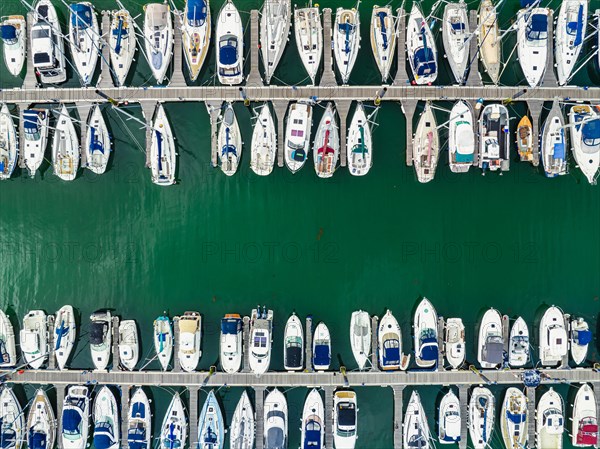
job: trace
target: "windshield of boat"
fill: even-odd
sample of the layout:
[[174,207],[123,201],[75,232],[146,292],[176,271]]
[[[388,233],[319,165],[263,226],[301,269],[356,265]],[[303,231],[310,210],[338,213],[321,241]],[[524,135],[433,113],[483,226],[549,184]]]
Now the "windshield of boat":
[[594,153],[598,152],[599,148],[593,148],[589,149],[589,147],[598,147],[600,144],[600,119],[596,118],[598,119],[591,120],[584,123],[582,127],[582,138],[584,143],[587,148],[581,148],[585,152]]

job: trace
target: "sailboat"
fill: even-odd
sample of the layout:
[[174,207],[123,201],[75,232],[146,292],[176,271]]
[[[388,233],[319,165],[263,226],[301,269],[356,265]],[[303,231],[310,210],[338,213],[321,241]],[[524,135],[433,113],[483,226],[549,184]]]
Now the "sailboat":
[[267,394],[264,403],[264,416],[256,419],[263,419],[264,439],[263,447],[266,449],[271,449],[286,448],[288,441],[288,407],[286,399],[283,393],[276,388]]
[[313,144],[313,154],[315,170],[318,177],[323,178],[329,178],[333,176],[337,166],[340,148],[340,144],[339,131],[336,120],[336,113],[334,104],[329,102],[318,126]]
[[[230,448],[235,449],[254,449],[255,431],[255,423],[254,412],[250,400],[246,391],[244,390],[234,412],[229,429],[230,439]],[[257,419],[261,419],[259,416]]]
[[532,87],[537,86],[541,81],[544,75],[548,53],[547,49],[548,31],[548,22],[552,17],[550,10],[546,8],[521,9],[517,15],[517,49],[518,59],[523,72],[528,83]]
[[40,387],[36,392],[31,404],[27,421],[27,443],[29,448],[34,449],[54,449],[54,445],[56,437],[56,430],[57,424],[52,406],[44,390]]
[[313,358],[312,363],[315,371],[323,371],[328,370],[331,362],[331,339],[328,327],[322,321],[316,327],[313,338]]
[[179,394],[175,393],[165,415],[161,428],[161,436],[160,447],[163,449],[173,449],[182,448],[185,446],[187,438],[187,421],[184,406]]
[[588,105],[576,105],[571,107],[569,114],[569,126],[572,149],[572,151],[578,166],[590,184],[595,185],[598,175],[598,171],[600,164],[600,114],[593,109]]
[[127,426],[127,442],[130,449],[152,449],[151,446],[152,430],[151,432],[152,417],[150,403],[147,396],[142,388],[138,386],[130,400],[128,413]]
[[379,324],[378,331],[378,356],[380,368],[385,371],[396,370],[403,368],[401,359],[402,355],[402,344],[401,329],[396,319],[389,309],[382,318]]
[[414,2],[407,24],[406,46],[409,62],[414,78],[414,82],[418,85],[432,84],[436,80],[438,71],[437,64],[437,51],[435,41],[430,28],[418,5]]
[[240,370],[242,363],[243,339],[242,320],[239,314],[227,314],[221,320],[220,345],[220,355],[219,357],[223,371],[227,373],[234,373]]
[[222,412],[215,395],[214,390],[211,390],[203,406],[199,417],[198,426],[198,449],[219,449],[223,447],[225,430]]
[[522,391],[514,387],[509,387],[505,394],[500,417],[500,426],[505,448],[510,449],[521,449],[526,447],[527,441],[528,429],[527,398]]
[[464,84],[467,74],[469,59],[469,44],[467,41],[470,35],[467,4],[462,0],[457,3],[450,2],[446,4],[444,10],[442,30],[443,43],[448,62],[450,66],[455,79],[458,84]]
[[431,447],[430,442],[430,433],[426,415],[423,408],[420,397],[417,391],[413,390],[411,394],[404,418],[403,427],[403,445],[404,449],[410,449],[415,448],[428,449]]
[[92,2],[81,2],[70,5],[69,38],[71,53],[73,60],[83,86],[87,86],[91,84],[98,59],[100,48],[100,36],[98,23]]
[[427,102],[424,110],[419,120],[415,134],[413,137],[413,161],[418,181],[422,183],[427,183],[434,179],[439,157],[439,137],[435,118],[431,104]]
[[206,58],[210,44],[211,28],[211,18],[209,4],[208,0],[186,0],[185,9],[182,18],[182,45],[191,80],[195,81],[198,76]]
[[310,146],[310,139],[312,123],[312,105],[304,102],[299,102],[291,104],[287,119],[285,141],[284,156],[285,164],[292,173],[295,173],[303,167],[307,159]]
[[3,42],[3,51],[5,64],[10,74],[18,77],[22,70],[25,61],[26,53],[26,23],[25,18],[21,15],[11,15],[3,19],[0,25],[0,35]]
[[598,421],[595,392],[588,383],[579,386],[573,405],[571,436],[572,445],[576,447],[593,447],[597,445],[598,431]]
[[316,75],[320,65],[323,53],[323,37],[322,26],[318,8],[316,7],[309,7],[305,8],[296,8],[294,12],[294,23],[295,35],[297,47],[300,57],[313,85],[315,84]]
[[447,360],[453,369],[457,369],[464,363],[466,355],[465,348],[465,328],[461,318],[450,318],[446,320],[445,327],[444,348],[444,352]]
[[541,320],[539,330],[539,352],[540,362],[542,366],[554,366],[562,362],[563,358],[567,355],[568,349],[568,338],[562,311],[558,307],[552,306],[546,310]]
[[41,310],[32,310],[26,314],[23,320],[23,326],[20,332],[20,338],[21,350],[28,365],[33,369],[40,369],[48,357],[47,319],[45,313]]
[[191,372],[195,371],[202,353],[201,348],[201,317],[199,312],[191,311],[186,311],[179,321],[179,346],[178,357],[181,368],[187,372]]
[[540,157],[546,177],[552,178],[558,176],[567,174],[568,169],[567,154],[567,145],[564,127],[564,119],[557,100],[553,105],[546,119],[540,132],[541,139],[540,144]]
[[586,30],[588,9],[588,0],[563,0],[560,5],[558,16],[556,23],[554,43],[555,43],[555,56],[557,71],[558,84],[562,86],[568,83],[584,43],[586,34]]
[[132,371],[138,363],[139,357],[139,340],[137,326],[135,320],[124,320],[119,323],[119,338],[118,347],[120,364],[127,370]]
[[287,321],[284,332],[284,351],[283,355],[284,363],[284,367],[286,371],[298,371],[303,369],[304,363],[304,334],[302,324],[300,320],[294,312]]
[[85,449],[88,443],[90,410],[89,412],[89,392],[87,386],[73,385],[68,387],[66,396],[65,396],[62,409],[61,430],[61,440],[63,449]]
[[266,84],[269,84],[276,70],[287,43],[291,25],[291,4],[290,0],[265,0],[263,6],[261,14],[260,31],[260,45],[265,75]]
[[99,104],[96,104],[92,107],[86,128],[86,138],[85,147],[87,163],[87,168],[97,174],[102,174],[106,171],[111,151],[111,141],[106,123],[103,117]]
[[333,45],[336,64],[344,85],[348,84],[349,79],[354,66],[360,45],[360,25],[359,12],[356,8],[348,9],[341,8],[337,8],[333,33]]
[[390,75],[390,70],[395,57],[396,45],[396,26],[391,6],[387,5],[382,7],[374,5],[371,18],[370,37],[373,54],[382,77],[382,82],[385,83]]
[[34,177],[36,172],[39,168],[44,160],[45,151],[48,142],[49,116],[48,110],[44,109],[28,109],[23,112],[23,117],[24,139],[22,140],[23,146],[23,157],[26,168],[28,169],[31,177]]
[[325,413],[323,401],[321,396],[317,389],[313,388],[309,393],[305,401],[302,414],[301,435],[301,443],[303,448],[319,448],[324,447],[325,433]]
[[439,352],[438,343],[438,319],[437,312],[431,303],[427,298],[423,298],[415,311],[413,325],[415,356],[415,361],[418,367],[423,368],[430,368],[437,369],[438,357]]
[[0,367],[5,368],[15,366],[17,362],[16,347],[15,335],[13,327],[7,315],[0,309]]
[[529,359],[530,347],[529,331],[526,323],[522,317],[518,317],[511,329],[509,339],[508,364],[512,367],[521,367],[528,363]]
[[482,0],[480,6],[478,16],[478,39],[479,55],[486,72],[491,79],[493,84],[498,84],[500,76],[501,54],[501,46],[499,38],[498,15],[495,7],[491,0]]
[[111,12],[111,20],[109,36],[110,57],[112,66],[112,70],[116,79],[116,85],[120,87],[124,86],[135,54],[137,43],[131,15],[125,8],[120,10]]
[[460,403],[458,398],[452,390],[450,390],[445,394],[440,403],[438,421],[438,430],[439,442],[443,444],[453,444],[459,442],[461,438],[461,416]]
[[166,3],[149,3],[144,6],[145,15],[144,18],[144,33],[145,53],[153,75],[156,80],[157,84],[161,84],[164,80],[172,58],[173,50],[173,26],[171,17],[170,6]]
[[580,365],[585,362],[587,356],[589,344],[592,342],[592,333],[587,322],[582,318],[575,318],[570,321],[569,339],[571,356],[576,365]]
[[75,179],[79,167],[80,157],[80,151],[78,139],[72,119],[65,105],[63,105],[58,115],[52,142],[52,161],[54,172],[58,177],[65,181],[71,181]]
[[263,374],[269,369],[271,354],[272,338],[273,316],[273,311],[263,308],[261,313],[260,308],[252,309],[249,334],[250,334],[249,343],[249,364],[251,372],[258,375]]
[[119,449],[120,445],[120,439],[121,435],[120,430],[119,409],[114,395],[108,386],[103,386],[98,393],[94,401],[94,410],[93,414],[94,422],[94,428],[93,437],[94,447],[100,449]]
[[564,417],[564,408],[562,399],[560,395],[550,387],[549,391],[545,392],[539,400],[537,405],[536,416],[536,447],[547,449],[562,449],[563,445]]
[[14,122],[6,104],[7,103],[1,103],[0,110],[0,180],[5,180],[10,178],[16,166],[19,154],[19,145],[18,136]]
[[360,310],[352,313],[350,324],[350,336],[352,352],[360,370],[364,369],[369,357],[371,353],[371,320],[368,312]]
[[157,317],[153,324],[153,338],[155,350],[163,371],[166,371],[171,360],[173,348],[173,332],[169,318],[165,315]]
[[77,335],[75,317],[73,307],[69,305],[65,305],[59,309],[55,317],[54,334],[54,340],[55,344],[53,349],[55,354],[57,366],[61,370],[65,369],[76,340]]
[[363,104],[360,101],[357,105],[348,130],[347,141],[347,147],[349,150],[348,161],[347,161],[350,174],[354,176],[363,176],[367,174],[372,166],[372,134],[368,119],[365,113]]
[[497,368],[504,361],[504,339],[502,333],[502,318],[499,312],[495,309],[491,308],[485,312],[482,318],[479,329],[479,334],[477,358],[481,367],[485,369]]
[[493,395],[489,389],[484,387],[475,387],[472,392],[469,404],[469,410],[468,429],[474,449],[484,449],[489,445],[493,431],[495,416],[495,400]]
[[104,370],[107,368],[112,352],[112,334],[113,330],[112,325],[112,317],[110,311],[96,311],[90,317],[90,349],[92,358],[94,365],[97,370]]
[[264,176],[268,175],[272,172],[275,160],[277,149],[277,139],[275,126],[271,112],[267,102],[262,107],[255,124],[252,137],[251,152],[251,160],[250,165],[253,172],[260,176]]
[[224,174],[228,176],[232,176],[236,173],[242,153],[243,144],[239,127],[232,104],[227,102],[218,133],[218,146],[219,150],[218,154],[220,162],[221,169]]
[[508,171],[510,164],[510,139],[508,138],[509,132],[509,114],[507,109],[504,105],[498,104],[488,104],[482,110],[479,126],[480,145],[479,154],[479,167],[485,172],[486,169],[493,171]]
[[47,84],[59,84],[65,81],[67,77],[64,38],[55,8],[50,0],[39,0],[35,8],[35,22],[30,31],[31,50],[34,68],[39,75],[41,82]]
[[474,119],[473,111],[470,105],[464,100],[459,100],[454,105],[450,112],[448,139],[448,146],[450,170],[455,173],[466,173],[473,163],[475,146]]
[[240,15],[232,0],[227,0],[223,5],[220,11],[217,19],[216,36],[216,41],[218,46],[217,65],[217,74],[220,84],[233,85],[241,84],[243,80],[243,66],[244,36],[242,22]]
[[348,389],[342,389],[335,391],[333,398],[333,431],[334,447],[340,449],[354,449],[358,437],[357,432],[357,425],[358,421],[357,416],[358,410],[357,405],[356,392]]
[[11,387],[6,386],[1,390],[0,397],[0,440],[4,449],[20,449],[24,447],[25,425],[25,417],[21,406]]
[[533,128],[530,120],[526,115],[522,117],[517,126],[516,136],[517,138],[517,148],[521,163],[522,162],[533,162]]
[[166,186],[175,184],[175,176],[177,160],[174,138],[169,121],[166,115],[163,105],[159,103],[156,109],[152,131],[150,154],[151,179],[154,184],[162,186]]

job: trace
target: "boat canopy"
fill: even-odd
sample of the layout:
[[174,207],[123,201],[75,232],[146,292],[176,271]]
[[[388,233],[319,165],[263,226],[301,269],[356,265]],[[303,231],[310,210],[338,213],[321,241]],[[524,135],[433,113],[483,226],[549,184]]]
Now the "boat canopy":
[[565,146],[564,141],[560,141],[562,142],[555,143],[554,146],[553,158],[556,159],[565,159]]
[[582,138],[585,145],[582,149],[585,152],[590,153],[594,153],[598,152],[598,148],[593,148],[589,149],[585,147],[597,147],[600,143],[600,119],[597,118],[592,120],[585,122],[582,127]]
[[388,334],[383,337],[383,366],[398,365],[400,361],[400,347],[399,340],[397,339],[395,334]]
[[115,440],[113,427],[110,423],[106,422],[100,422],[95,425],[93,442],[96,449],[107,449],[114,445],[116,441]]
[[540,40],[544,40],[547,38],[548,22],[548,16],[545,14],[533,14],[527,27],[526,34],[527,40],[531,41]]
[[416,75],[420,77],[432,74],[436,72],[436,63],[434,55],[432,50],[428,47],[420,47],[414,52],[413,62]]
[[498,364],[502,363],[503,359],[503,351],[504,351],[502,338],[499,336],[488,336],[484,345],[482,353],[484,361],[491,364]]
[[56,339],[55,348],[57,351],[60,347],[62,342],[62,337],[68,334],[70,330],[69,326],[66,326],[64,321],[65,320],[61,321],[60,326],[55,329]]
[[513,353],[522,353],[526,352],[529,347],[529,337],[527,336],[520,335],[514,336],[511,340],[511,344],[510,351]]
[[0,419],[0,448],[4,449],[8,449],[16,446],[17,437],[15,429],[12,427],[11,423],[4,423],[2,419]]
[[297,367],[301,365],[302,355],[302,346],[301,344],[302,340],[298,337],[291,337],[286,343],[285,356],[285,364],[289,367]]
[[427,361],[436,361],[438,358],[438,347],[437,338],[433,329],[426,329],[422,332],[421,336],[420,359]]
[[91,323],[90,328],[90,343],[93,345],[99,345],[103,343],[105,334],[108,329],[107,322],[102,322],[96,321]]
[[573,336],[573,340],[579,345],[588,345],[592,340],[592,332],[589,330],[582,330],[580,331],[574,331]]
[[303,449],[321,449],[321,443],[322,427],[320,423],[315,420],[309,420],[305,427],[305,438],[303,444]]
[[0,35],[2,39],[3,40],[7,43],[11,44],[16,42],[17,41],[16,34],[16,27],[10,24],[4,24],[0,26]]
[[72,408],[68,408],[64,410],[62,419],[63,425],[63,432],[69,435],[76,435],[81,434],[80,427],[82,422],[82,418],[81,413],[77,410]]
[[346,22],[338,25],[338,27],[339,31],[345,35],[345,41],[344,50],[343,48],[344,53],[349,54],[351,50],[350,45],[350,34],[354,33],[355,25],[348,22]]
[[129,449],[148,449],[147,444],[146,430],[142,423],[138,423],[133,427],[128,428],[128,445]]
[[39,348],[38,335],[36,331],[28,330],[24,330],[22,336],[21,347],[23,352],[28,353],[35,353],[39,352]]
[[236,37],[232,35],[226,35],[220,40],[219,45],[219,60],[220,64],[225,65],[232,65],[236,63],[238,57],[237,52],[238,42]]
[[314,364],[321,366],[329,365],[331,357],[330,354],[330,349],[329,345],[321,344],[315,345],[314,358]]
[[90,153],[99,152],[104,155],[104,147],[100,141],[98,140],[98,136],[96,128],[92,126],[91,128],[90,126],[90,148],[89,146]]
[[187,0],[187,19],[190,26],[194,27],[198,27],[203,26],[206,20],[208,10],[206,2],[203,0]]
[[77,3],[72,5],[71,6],[71,25],[75,27],[79,27],[84,29],[91,27],[92,23],[92,15],[93,13],[91,8],[89,5],[82,3]]
[[137,418],[144,419],[146,414],[145,404],[142,402],[137,402],[132,405],[132,409],[131,416]]
[[595,445],[597,441],[598,429],[597,421],[595,417],[586,417],[579,421],[579,426],[576,439],[578,445]]
[[24,127],[26,132],[34,132],[38,130],[38,122],[39,118],[38,111],[34,110],[25,110],[23,113],[24,123]]
[[527,418],[527,417],[526,413],[513,413],[507,410],[506,414],[506,418],[507,418],[509,422],[511,422],[515,424],[521,424],[525,422]]
[[385,24],[385,20],[388,16],[387,12],[383,11],[377,12],[380,22],[381,33],[383,42],[382,41],[382,46],[384,50],[387,50],[388,46],[388,39],[387,32]]
[[171,449],[173,449],[181,447],[181,441],[175,433],[175,430],[177,426],[173,423],[172,422],[169,426],[168,432],[166,436],[163,440],[163,442],[164,446],[168,447]]
[[472,162],[475,144],[474,139],[474,135],[471,123],[464,121],[459,121],[456,125],[455,137],[456,143],[456,152],[455,156],[456,162]]
[[43,432],[39,431],[34,431],[33,429],[29,431],[28,445],[30,449],[46,449],[47,443],[47,434]]
[[266,449],[274,449],[284,447],[285,440],[284,433],[283,429],[279,427],[269,427],[266,437]]
[[115,53],[120,54],[122,46],[122,38],[128,34],[128,30],[124,26],[124,20],[122,16],[119,16],[117,27],[112,30],[112,34],[116,37],[115,50],[114,48]]
[[544,412],[544,418],[548,434],[558,435],[562,435],[564,430],[564,421],[562,413],[559,409],[555,408],[550,408]]
[[240,331],[241,323],[241,318],[223,318],[221,321],[221,333],[226,334],[236,335]]
[[567,22],[566,27],[567,34],[571,35],[575,35],[575,38],[573,42],[573,46],[577,46],[581,45],[583,36],[584,24],[584,7],[581,3],[578,10],[577,21],[575,22]]
[[354,403],[350,402],[344,402],[338,404],[338,410],[337,408],[338,416],[338,425],[345,427],[354,427],[356,424],[356,408]]
[[305,153],[304,149],[300,148],[296,149],[292,152],[292,158],[294,161],[301,162],[305,161],[306,157],[306,153]]

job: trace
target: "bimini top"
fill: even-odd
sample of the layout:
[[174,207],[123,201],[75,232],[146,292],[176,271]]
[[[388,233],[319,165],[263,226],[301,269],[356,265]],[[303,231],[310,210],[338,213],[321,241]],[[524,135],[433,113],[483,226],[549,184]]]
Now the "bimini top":
[[128,445],[129,449],[148,449],[147,446],[146,430],[144,426],[140,423],[139,423],[134,427],[129,428],[128,433]]
[[387,334],[383,336],[384,341],[383,348],[383,363],[385,366],[398,364],[400,360],[399,340],[397,339],[395,334]]
[[484,360],[488,363],[495,364],[500,364],[503,360],[503,356],[504,346],[501,337],[497,336],[489,336],[486,341],[483,350],[483,356]]
[[548,18],[546,14],[533,14],[531,18],[530,22],[527,28],[527,39],[531,41],[536,40],[542,40],[547,38],[547,34]]
[[232,35],[225,35],[221,40],[219,44],[220,45],[219,54],[219,62],[223,65],[233,65],[237,60],[237,49],[238,45],[237,38]]
[[433,52],[431,48],[427,47],[425,34],[424,30],[422,31],[423,37],[424,46],[419,48],[415,51],[413,60],[416,73],[419,76],[423,76],[432,74],[436,72],[436,63]]
[[595,445],[597,440],[598,428],[597,422],[596,418],[592,417],[587,417],[580,420],[579,428],[577,434],[577,445]]
[[507,420],[515,424],[521,424],[525,422],[526,420],[526,413],[520,413],[522,414],[516,413],[512,413],[508,410],[506,413]]
[[240,329],[241,318],[223,318],[221,321],[221,332],[224,334],[236,335]]
[[[600,145],[600,119],[594,119],[584,123],[582,127],[582,135],[583,141],[587,147]],[[594,153],[598,151],[598,149],[593,149],[588,152]],[[582,149],[584,152],[585,150],[583,147]]]
[[70,6],[71,10],[71,25],[75,27],[87,28],[92,26],[92,11],[90,6],[82,3],[77,3]]
[[108,326],[105,322],[92,322],[90,328],[90,343],[94,345],[102,344],[104,340],[104,336]]
[[28,441],[29,441],[29,445],[28,445],[30,449],[45,449],[47,444],[47,437],[46,433],[42,432],[36,431],[31,430]]
[[82,418],[81,413],[74,409],[65,409],[63,413],[63,417],[62,419],[63,423],[63,427],[64,433],[71,435],[76,435],[81,433],[80,428],[82,422]]
[[321,449],[321,439],[322,427],[320,423],[315,420],[311,420],[306,424],[305,431],[305,438],[303,446],[304,449]]
[[426,361],[436,361],[438,358],[438,346],[437,339],[433,330],[431,329],[427,329],[422,332],[420,339],[421,341],[420,358]]
[[196,27],[203,26],[206,20],[208,11],[206,2],[203,0],[187,0],[187,18],[188,22],[191,26]]
[[[279,427],[271,426],[268,430],[267,434],[266,443],[266,449],[272,448],[274,449],[283,447],[285,440],[283,428]],[[277,410],[268,412],[267,417],[267,421],[274,422],[276,417],[285,422],[285,414],[281,411]]]
[[315,345],[314,358],[314,364],[322,366],[323,365],[328,365],[330,362],[330,353],[329,346],[321,344],[319,345]]
[[13,25],[7,24],[0,26],[0,34],[2,39],[6,41],[15,41],[16,39],[16,29]]
[[25,110],[23,113],[24,122],[24,126],[25,130],[36,131],[38,128],[38,111],[32,110]]
[[107,422],[100,422],[95,426],[93,442],[96,449],[108,449],[116,442],[114,436],[114,432],[113,428],[111,424]]
[[575,35],[575,40],[574,38],[573,46],[579,46],[582,42],[583,31],[584,25],[584,16],[583,18],[584,10],[584,5],[579,5],[577,20],[576,22],[567,22],[566,27],[567,34],[571,35]]
[[380,22],[381,32],[383,41],[382,44],[384,50],[387,50],[388,46],[388,40],[387,31],[385,25],[385,19],[388,15],[386,11],[381,11],[376,14],[379,16]]
[[300,366],[302,358],[302,348],[301,344],[302,340],[297,337],[293,337],[287,342],[286,353],[286,365],[293,367]]
[[574,338],[575,342],[579,345],[586,345],[590,343],[592,339],[592,332],[589,330],[582,330],[580,331],[575,331],[574,334]]

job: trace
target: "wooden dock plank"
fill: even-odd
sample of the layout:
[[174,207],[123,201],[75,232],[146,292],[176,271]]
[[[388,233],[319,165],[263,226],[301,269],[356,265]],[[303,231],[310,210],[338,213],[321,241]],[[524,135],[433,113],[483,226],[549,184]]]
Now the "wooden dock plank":
[[192,449],[196,449],[198,446],[198,428],[199,420],[198,422],[199,402],[199,393],[200,389],[197,387],[189,387],[189,423],[190,427],[189,436],[189,447]]
[[459,448],[462,449],[466,449],[468,436],[467,437],[468,415],[468,385],[458,385],[459,392],[460,414],[461,422]]
[[121,370],[122,368],[120,362],[120,357],[118,345],[119,343],[119,316],[112,316],[112,350],[113,370]]
[[445,321],[441,315],[438,319],[438,324],[437,328],[438,336],[438,359],[437,370],[445,370],[444,363],[444,353],[445,355],[444,348],[445,350],[444,343]]
[[264,407],[265,391],[265,387],[254,386],[255,396],[255,428],[256,426],[255,441],[256,449],[264,449]]
[[273,109],[275,113],[277,124],[277,162],[279,167],[283,167],[285,164],[284,154],[285,136],[285,116],[288,106],[288,101],[273,101]]
[[372,339],[371,344],[371,366],[370,371],[379,371],[378,358],[378,334],[379,320],[378,316],[371,316],[371,335]]
[[254,9],[250,13],[250,70],[246,82],[246,86],[263,86],[263,81],[259,69],[259,50],[260,46],[259,41],[259,11]]
[[56,366],[55,337],[54,327],[55,323],[55,317],[52,313],[47,316],[47,324],[48,346],[48,369],[56,369],[57,365]]
[[[179,325],[180,317],[176,316],[173,320],[174,334],[174,343],[173,358],[174,362],[173,368],[173,372],[179,373],[183,371],[182,370],[179,359],[180,330]],[[183,383],[182,385],[187,385],[187,383]]]
[[249,337],[249,327],[250,317],[244,315],[243,320],[243,358],[242,373],[246,373],[250,372],[249,359],[250,346]]
[[394,407],[394,412],[393,417],[394,421],[393,432],[393,441],[394,449],[403,449],[403,394],[404,386],[392,386],[393,391]]
[[56,393],[56,406],[57,428],[57,436],[56,441],[58,449],[63,449],[62,440],[62,416],[65,394],[65,390],[66,386],[62,385],[55,385]]
[[329,8],[324,8],[322,12],[323,20],[323,49],[324,53],[323,58],[323,71],[319,85],[322,87],[327,87],[336,86],[337,84],[333,67],[332,42],[332,16],[331,18],[332,10]]
[[[469,67],[465,84],[469,86],[482,86],[483,82],[478,69],[479,57],[479,49],[477,39],[478,38],[474,37],[469,41],[469,57],[470,67]],[[477,29],[477,10],[471,10],[469,13],[469,30],[472,32]]]
[[528,100],[527,102],[531,117],[532,124],[533,130],[532,140],[533,146],[533,158],[532,163],[534,166],[538,166],[540,161],[539,154],[539,131],[541,128],[541,114],[544,106],[544,102],[539,100]]
[[527,401],[527,405],[528,427],[527,431],[528,433],[527,438],[528,440],[527,447],[531,448],[535,447],[535,426],[536,422],[535,418],[536,402],[535,392],[535,388],[531,387],[526,388]]
[[186,87],[186,82],[183,73],[183,58],[182,35],[182,27],[181,29],[182,19],[180,19],[181,11],[175,10],[173,16],[174,27],[173,46],[173,72],[168,84],[175,88]]
[[413,119],[416,109],[418,101],[416,100],[406,100],[401,102],[402,106],[402,110],[405,116],[406,120],[406,163],[409,167],[413,165]]
[[121,447],[124,449],[128,449],[128,420],[130,397],[130,391],[132,386],[128,385],[124,385],[120,387],[121,389],[121,411],[120,415],[121,421]]
[[101,34],[104,36],[106,40],[102,42],[100,61],[100,73],[98,85],[98,88],[103,89],[114,87],[113,79],[111,74],[110,59],[110,48],[107,40],[108,40],[110,29],[111,11],[104,10],[100,13],[102,14],[101,29]]
[[347,142],[348,128],[347,121],[350,108],[352,104],[352,100],[340,100],[336,102],[336,106],[340,119],[340,143],[341,141],[340,150],[340,165],[345,168],[347,164]]
[[325,411],[325,449],[333,449],[334,445],[333,426],[333,409],[334,407],[333,402],[334,388],[330,386],[326,386],[323,390],[324,390],[325,399],[324,403]]
[[312,316],[306,316],[305,343],[305,363],[306,371],[313,371],[312,359],[313,355],[312,353],[313,337]]
[[38,83],[33,62],[33,52],[31,46],[31,41],[29,33],[33,26],[35,22],[35,16],[33,11],[29,11],[26,16],[27,23],[26,50],[26,70],[25,77],[23,83],[23,89],[34,89],[37,87]]
[[396,22],[396,47],[398,62],[398,69],[393,81],[393,85],[398,86],[406,86],[409,82],[407,69],[406,46],[405,42],[406,40],[406,16],[403,8],[398,8],[396,11],[397,15]]

